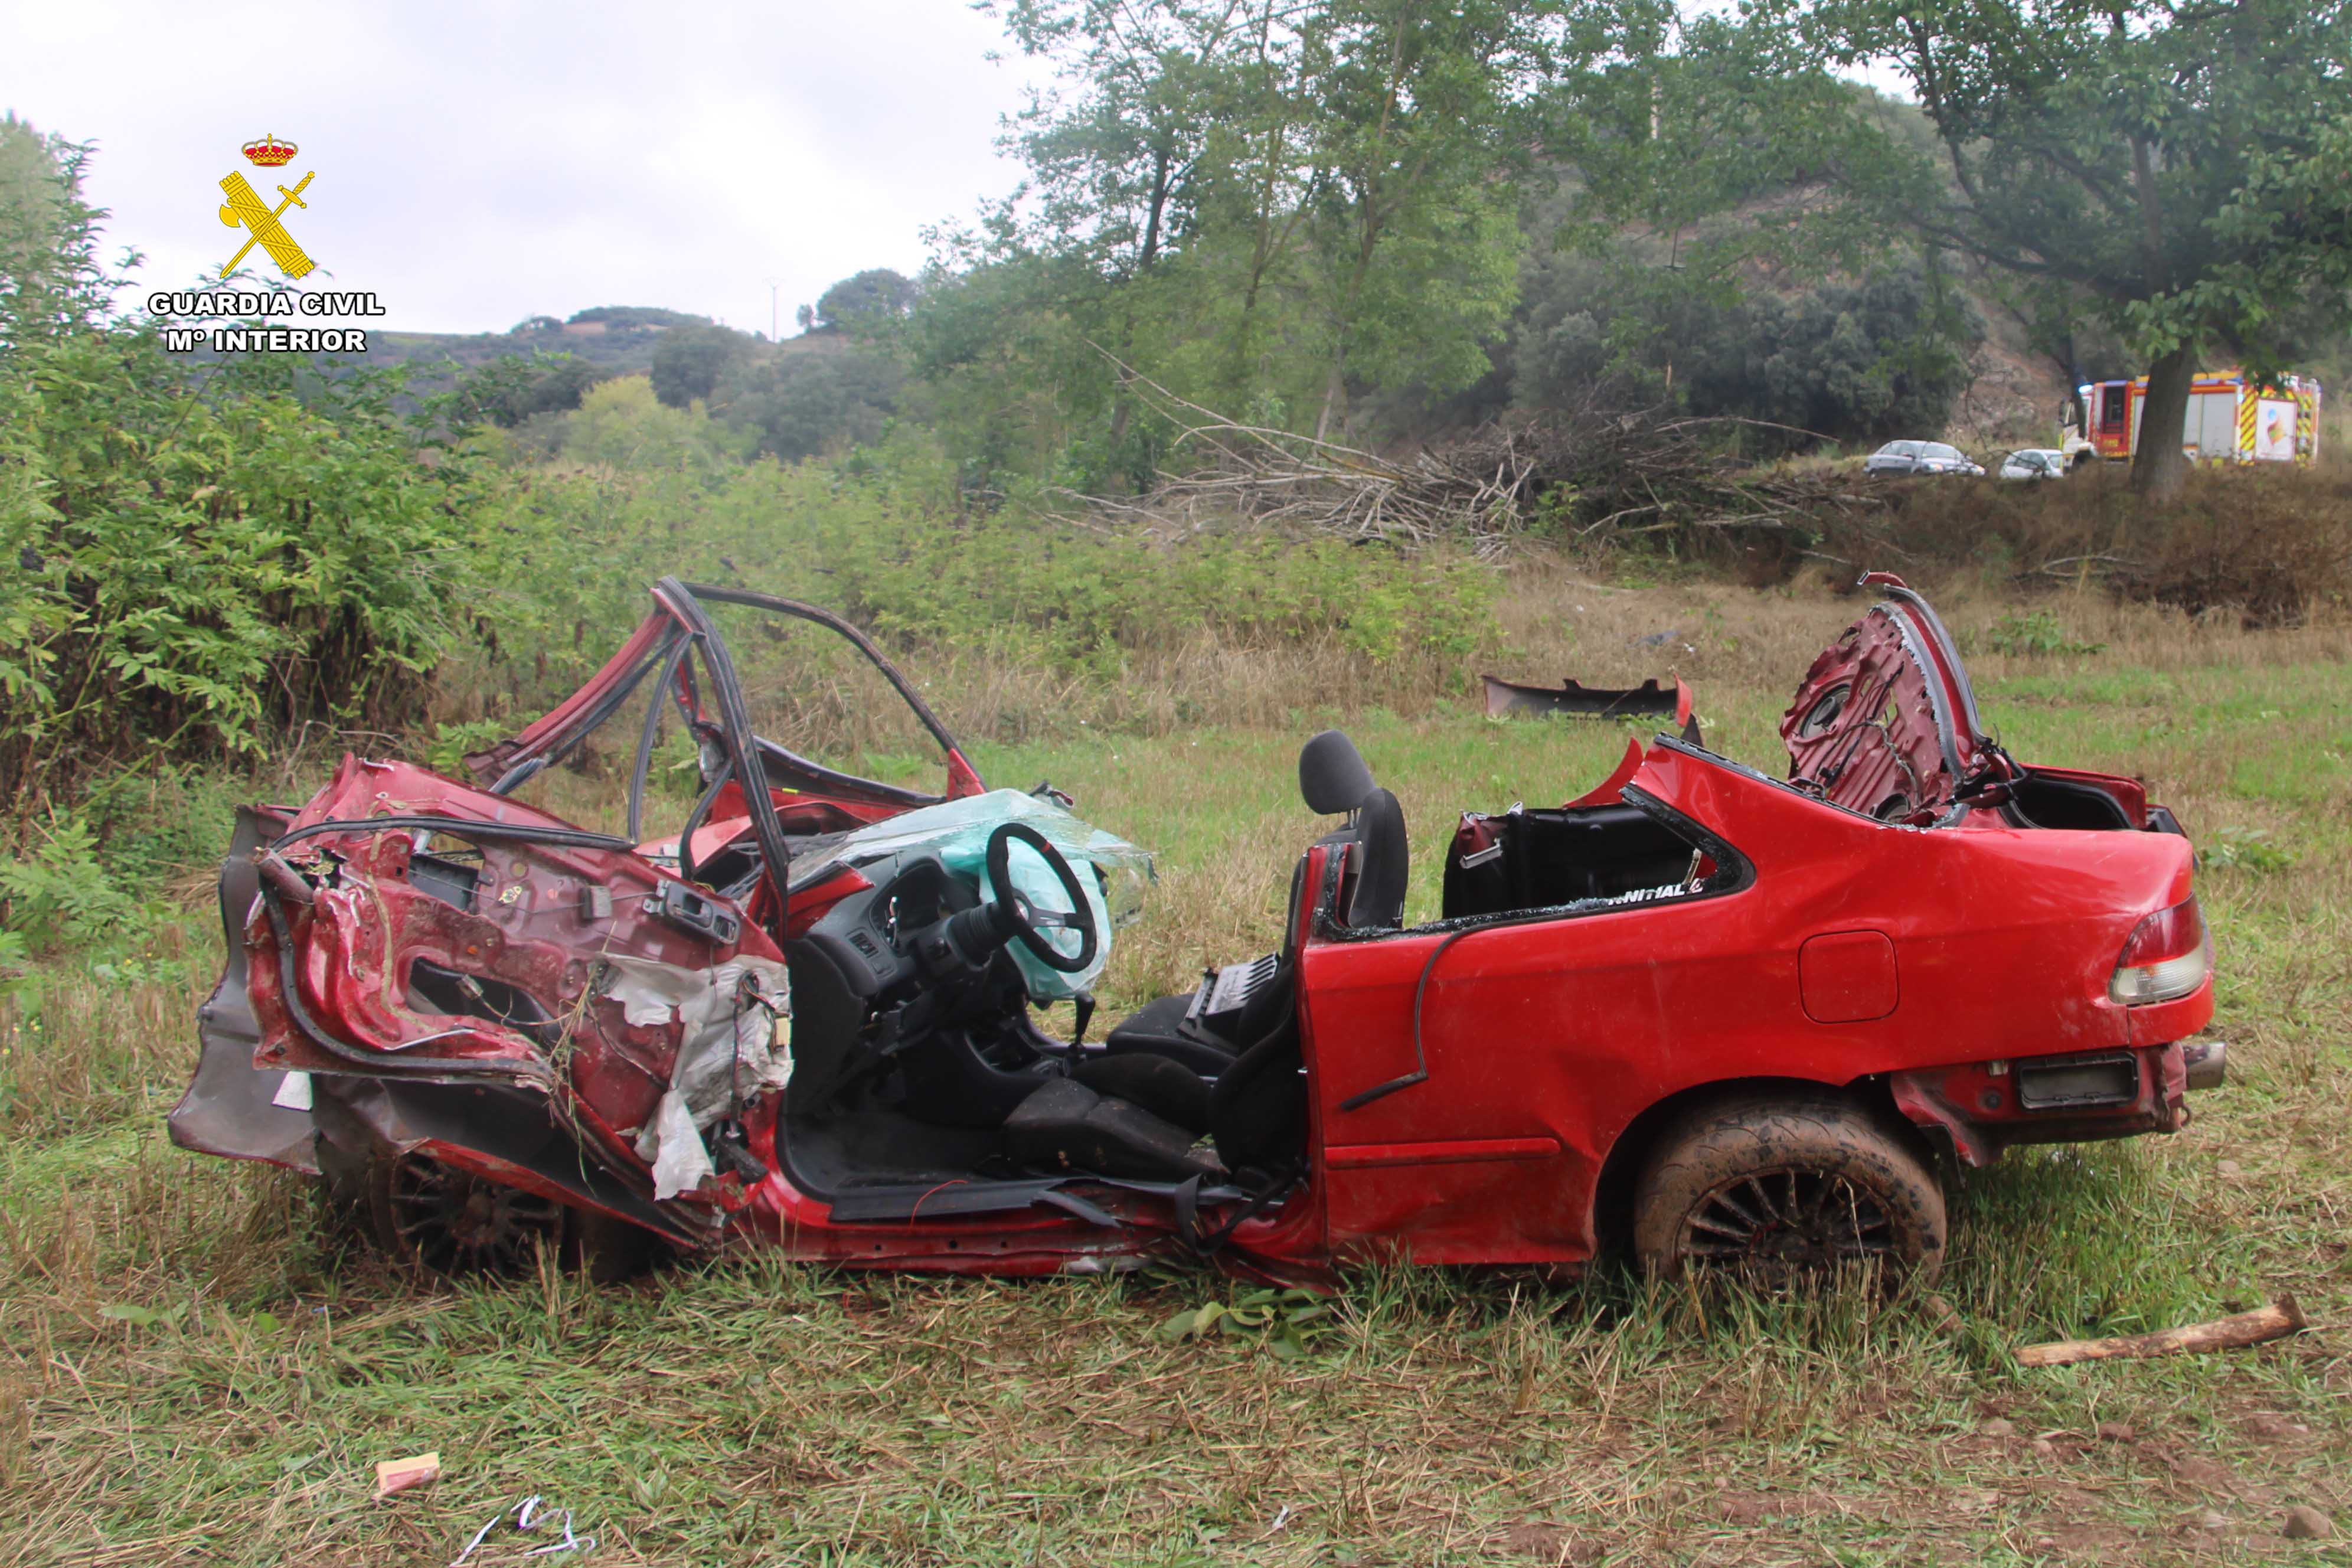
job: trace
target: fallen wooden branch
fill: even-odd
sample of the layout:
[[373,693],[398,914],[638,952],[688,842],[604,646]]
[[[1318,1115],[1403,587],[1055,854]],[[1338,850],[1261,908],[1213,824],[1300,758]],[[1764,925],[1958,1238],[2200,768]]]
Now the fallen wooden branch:
[[2023,1347],[2016,1352],[2019,1363],[2028,1366],[2049,1366],[2096,1360],[2145,1357],[2246,1347],[2293,1335],[2305,1328],[2305,1320],[2292,1295],[2284,1295],[2273,1304],[2223,1319],[2139,1335],[2084,1341],[2063,1341]]

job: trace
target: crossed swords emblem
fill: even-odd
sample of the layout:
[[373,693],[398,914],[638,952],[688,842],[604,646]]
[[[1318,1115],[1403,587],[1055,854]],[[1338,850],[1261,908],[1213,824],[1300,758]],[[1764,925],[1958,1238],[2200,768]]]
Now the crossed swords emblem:
[[277,187],[285,198],[274,211],[268,207],[240,173],[233,172],[219,182],[228,199],[219,209],[220,219],[226,226],[247,228],[248,237],[236,254],[221,268],[221,277],[226,278],[257,242],[289,278],[300,279],[313,269],[315,265],[285,228],[280,218],[289,205],[308,207],[299,195],[314,176],[315,171],[305,174],[290,191],[281,184]]

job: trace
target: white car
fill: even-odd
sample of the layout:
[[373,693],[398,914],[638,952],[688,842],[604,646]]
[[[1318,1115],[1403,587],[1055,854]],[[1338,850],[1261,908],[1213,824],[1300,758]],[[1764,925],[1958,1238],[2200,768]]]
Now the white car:
[[2065,477],[2069,467],[2066,454],[2057,449],[2030,448],[2011,452],[1998,469],[1998,478],[2006,480],[2057,479]]

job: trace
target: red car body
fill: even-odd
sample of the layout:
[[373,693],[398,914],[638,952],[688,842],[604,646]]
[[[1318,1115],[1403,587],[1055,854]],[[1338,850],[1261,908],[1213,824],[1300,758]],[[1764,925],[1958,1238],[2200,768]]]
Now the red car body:
[[[749,737],[728,704],[735,678],[699,601],[720,599],[818,622],[849,637],[885,671],[945,752],[943,800],[979,795],[982,782],[912,689],[846,626],[807,605],[663,582],[655,615],[594,679],[550,716],[470,763],[489,785],[349,757],[320,795],[297,810],[250,812],[222,886],[230,967],[203,1013],[204,1056],[171,1124],[183,1146],[362,1181],[395,1166],[460,1174],[376,1199],[396,1247],[404,1223],[456,1227],[465,1258],[500,1261],[488,1236],[533,1221],[643,1232],[685,1250],[736,1242],[772,1245],[801,1259],[1013,1275],[1130,1266],[1166,1252],[1210,1248],[1248,1272],[1313,1278],[1338,1261],[1384,1253],[1430,1264],[1584,1264],[1619,1233],[1643,1157],[1683,1110],[1729,1091],[1837,1095],[1963,1162],[1982,1164],[2008,1145],[2169,1131],[2182,1124],[2190,1084],[2219,1081],[2220,1049],[2194,1040],[2213,1009],[2191,855],[2176,824],[2129,779],[2018,765],[1982,732],[1963,671],[1933,613],[1891,578],[1889,598],[1816,662],[1785,726],[1793,777],[1776,779],[1705,751],[1694,738],[1633,747],[1602,788],[1556,812],[1465,817],[1449,856],[1446,918],[1417,929],[1362,917],[1382,873],[1370,829],[1346,829],[1307,847],[1297,875],[1283,952],[1261,962],[1296,976],[1284,1057],[1265,1094],[1297,1096],[1282,1157],[1163,1153],[1166,1170],[1122,1174],[1018,1152],[849,1184],[804,1177],[790,1087],[745,1097],[705,1133],[712,1168],[691,1190],[657,1199],[645,1131],[679,1073],[700,976],[786,965],[799,1016],[742,980],[729,1002],[738,1041],[777,1011],[777,1055],[812,1058],[830,1029],[853,1064],[875,1047],[885,999],[920,999],[929,969],[827,1023],[811,944],[873,888],[871,865],[771,877],[814,843],[932,803],[846,776]],[[672,846],[583,833],[498,788],[545,764],[652,677],[716,753],[740,729],[686,837],[689,864]],[[687,997],[673,1018],[625,1000],[614,973],[667,977]],[[1090,1051],[1029,1032],[1037,1081],[1077,1072]],[[1481,894],[1475,878],[1501,868],[1557,883]]]

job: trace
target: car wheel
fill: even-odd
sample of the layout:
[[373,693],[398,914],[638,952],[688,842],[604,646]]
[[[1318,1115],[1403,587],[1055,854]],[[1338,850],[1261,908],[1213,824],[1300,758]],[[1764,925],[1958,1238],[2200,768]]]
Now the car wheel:
[[542,1248],[560,1260],[571,1214],[564,1205],[486,1179],[413,1151],[373,1160],[366,1176],[368,1206],[379,1241],[397,1263],[446,1280],[483,1274],[513,1278],[534,1270]]
[[1732,1274],[1776,1289],[1824,1279],[1848,1268],[1876,1267],[1885,1283],[1931,1281],[1940,1268],[1948,1234],[1944,1196],[1932,1169],[1903,1139],[1860,1109],[1837,1100],[1790,1095],[1718,1103],[1670,1127],[1647,1159],[1634,1192],[1633,1238],[1636,1258],[1651,1278],[1672,1279],[1696,1268]]

